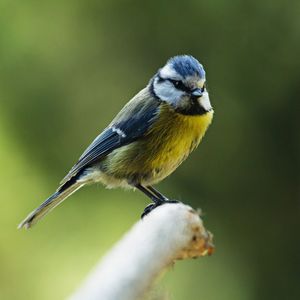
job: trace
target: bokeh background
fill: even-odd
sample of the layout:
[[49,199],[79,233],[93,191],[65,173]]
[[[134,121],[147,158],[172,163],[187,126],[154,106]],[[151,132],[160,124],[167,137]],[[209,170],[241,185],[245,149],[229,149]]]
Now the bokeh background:
[[55,190],[58,183],[89,143],[135,93],[145,86],[150,78],[170,56],[186,53],[196,56],[205,66],[210,94],[215,111],[215,119],[200,147],[172,176],[159,185],[160,190],[171,197],[179,199],[203,210],[206,227],[215,234],[216,251],[213,256],[197,260],[178,262],[166,275],[157,289],[174,300],[193,299],[221,300],[247,299],[300,299],[300,255],[299,232],[300,228],[299,161],[300,141],[299,136],[300,4],[299,0],[283,1],[278,0],[152,1],[65,0],[41,1],[1,0],[0,5],[0,204],[0,299],[63,299],[74,290],[99,258],[137,221],[148,201],[141,193],[118,190],[107,190],[99,184],[82,189],[30,231],[17,231],[16,226],[27,214]]

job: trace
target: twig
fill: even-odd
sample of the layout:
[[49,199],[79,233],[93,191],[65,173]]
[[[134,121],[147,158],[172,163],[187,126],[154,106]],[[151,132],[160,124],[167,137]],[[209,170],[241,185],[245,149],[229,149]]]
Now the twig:
[[110,251],[98,264],[82,285],[68,300],[133,300],[142,298],[160,272],[177,259],[193,258],[212,253],[213,249],[212,240],[212,236],[204,227],[198,213],[189,206],[181,204],[166,204],[159,207],[153,211],[142,220],[138,221],[133,227]]

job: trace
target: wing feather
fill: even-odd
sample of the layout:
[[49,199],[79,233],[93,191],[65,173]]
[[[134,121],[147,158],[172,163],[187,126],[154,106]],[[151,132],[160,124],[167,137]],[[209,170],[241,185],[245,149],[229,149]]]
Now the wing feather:
[[120,112],[108,127],[100,134],[96,138],[83,153],[76,164],[71,169],[67,175],[63,179],[60,184],[62,185],[85,168],[102,159],[108,154],[114,150],[136,140],[145,134],[145,133],[153,123],[158,112],[160,103],[159,101],[140,101],[142,100],[141,96],[144,97],[150,95],[142,95],[140,93],[127,104]]
[[121,142],[120,136],[117,133],[113,132],[111,128],[108,128],[101,133],[94,141],[85,151],[81,156],[78,161],[71,169],[69,172],[63,179],[60,183],[60,186],[64,184],[84,168],[88,166],[97,160],[99,160],[107,154],[115,149],[120,146]]

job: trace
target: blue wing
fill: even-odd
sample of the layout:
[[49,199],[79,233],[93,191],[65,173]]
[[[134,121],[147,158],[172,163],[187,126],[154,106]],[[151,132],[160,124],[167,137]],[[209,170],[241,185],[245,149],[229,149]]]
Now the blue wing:
[[157,101],[145,103],[141,103],[134,101],[131,105],[135,106],[130,108],[130,105],[125,106],[110,125],[110,126],[103,131],[90,145],[81,156],[76,164],[72,168],[67,175],[61,182],[61,186],[75,176],[81,171],[90,166],[94,163],[102,159],[111,152],[116,149],[132,142],[143,136],[152,125],[159,110],[159,102]]

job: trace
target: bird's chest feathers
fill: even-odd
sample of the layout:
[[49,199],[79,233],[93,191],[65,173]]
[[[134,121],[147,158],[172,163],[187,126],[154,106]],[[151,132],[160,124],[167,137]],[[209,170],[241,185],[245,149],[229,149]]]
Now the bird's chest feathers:
[[177,165],[187,157],[192,150],[197,147],[206,130],[211,122],[213,113],[209,112],[203,115],[192,115],[194,116],[179,114],[165,108],[160,112],[161,114],[158,121],[149,132],[147,138],[148,141],[147,146],[147,152],[154,154],[150,163],[155,167],[156,165],[173,164]]
[[[118,178],[132,178],[133,182],[137,181],[146,184],[154,184],[172,173],[189,154],[199,143],[205,132],[212,120],[213,112],[209,112],[202,115],[182,115],[164,107],[160,112],[158,119],[145,135],[136,141],[112,152],[109,156],[108,173]],[[124,168],[120,168],[121,164]]]

